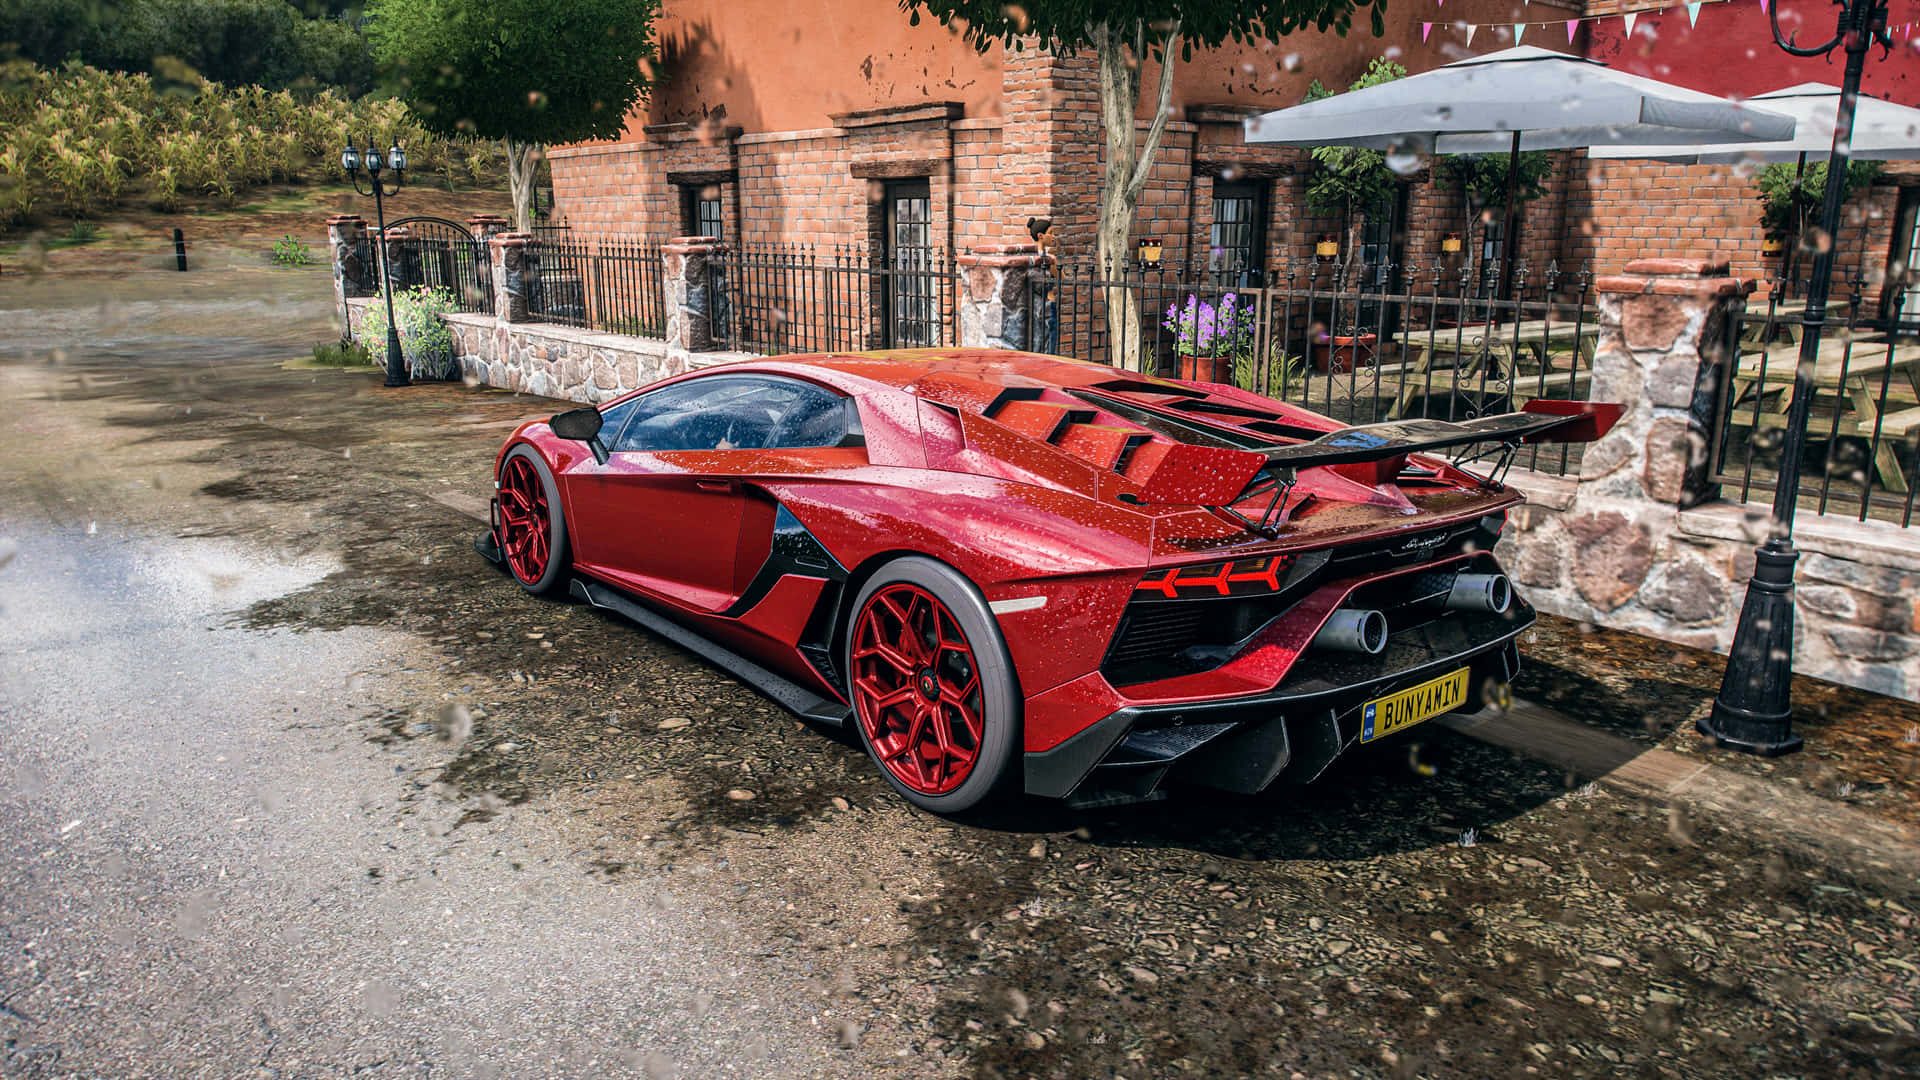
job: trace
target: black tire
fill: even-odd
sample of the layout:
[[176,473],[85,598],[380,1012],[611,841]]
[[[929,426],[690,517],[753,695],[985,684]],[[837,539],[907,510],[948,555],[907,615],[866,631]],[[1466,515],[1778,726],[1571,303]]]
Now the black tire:
[[954,815],[973,810],[1018,789],[1023,701],[1014,667],[997,621],[980,592],[966,577],[943,563],[921,556],[906,556],[885,564],[866,582],[848,613],[842,658],[850,680],[857,669],[853,657],[858,622],[875,595],[890,585],[907,584],[923,589],[944,605],[965,637],[980,684],[982,739],[970,772],[959,786],[940,795],[917,791],[902,782],[882,760],[861,717],[857,697],[851,723],[861,744],[893,789],[913,805],[936,814]]
[[544,572],[538,580],[529,583],[509,566],[509,571],[526,592],[541,596],[555,595],[565,589],[571,564],[568,531],[557,485],[549,465],[537,451],[525,444],[514,446],[502,460],[503,474],[511,460],[522,457],[531,465],[543,488],[548,510],[548,555]]

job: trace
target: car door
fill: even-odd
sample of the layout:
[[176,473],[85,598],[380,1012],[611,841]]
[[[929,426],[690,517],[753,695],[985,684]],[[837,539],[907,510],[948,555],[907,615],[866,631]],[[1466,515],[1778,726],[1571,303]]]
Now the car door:
[[608,442],[608,461],[601,465],[588,458],[570,470],[569,510],[577,565],[620,586],[655,594],[703,612],[723,611],[739,594],[737,565],[746,495],[742,482],[778,436],[790,411],[813,395],[827,392],[807,384],[770,375],[711,375],[680,382],[637,397]]

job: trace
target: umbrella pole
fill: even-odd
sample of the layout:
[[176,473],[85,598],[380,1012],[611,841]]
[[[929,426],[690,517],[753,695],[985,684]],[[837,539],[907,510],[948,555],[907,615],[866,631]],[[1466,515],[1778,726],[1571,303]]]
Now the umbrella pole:
[[[1517,255],[1516,232],[1518,219],[1516,194],[1518,179],[1521,133],[1518,129],[1512,133],[1506,184],[1502,247],[1503,261],[1498,297],[1502,300],[1510,299],[1514,266]],[[1519,321],[1516,312],[1515,321]]]

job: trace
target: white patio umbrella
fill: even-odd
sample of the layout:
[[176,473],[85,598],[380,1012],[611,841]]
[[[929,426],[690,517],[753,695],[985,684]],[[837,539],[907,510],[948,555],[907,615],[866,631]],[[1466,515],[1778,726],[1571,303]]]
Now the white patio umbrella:
[[[1807,154],[1825,155],[1831,150],[1841,87],[1820,83],[1806,83],[1761,94],[1751,99],[1759,107],[1795,117],[1796,133],[1791,139],[1712,147],[1703,146],[1676,153],[1676,146],[1650,144],[1593,146],[1590,157],[1652,159],[1685,164],[1776,163],[1800,160]],[[1862,96],[1857,98],[1850,157],[1873,160],[1920,160],[1920,109]]]
[[[1614,144],[1683,146],[1793,139],[1797,125],[1791,116],[1609,68],[1595,61],[1533,47],[1519,46],[1441,66],[1423,73],[1248,118],[1243,124],[1247,142],[1302,146],[1347,146],[1415,153],[1468,154],[1509,153],[1505,235],[1513,234],[1519,152],[1530,150],[1585,148]],[[1505,296],[1513,261],[1506,259],[1499,292]]]
[[1692,145],[1793,139],[1796,125],[1792,116],[1608,68],[1597,62],[1525,45],[1445,65],[1421,74],[1248,118],[1245,122],[1246,141],[1301,146],[1338,145],[1448,154],[1495,153],[1622,144]]

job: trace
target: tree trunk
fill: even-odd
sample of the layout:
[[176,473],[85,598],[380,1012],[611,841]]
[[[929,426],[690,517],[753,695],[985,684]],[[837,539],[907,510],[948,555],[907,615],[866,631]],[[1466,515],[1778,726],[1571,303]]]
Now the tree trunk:
[[[1140,88],[1140,65],[1146,53],[1145,22],[1134,22],[1131,53],[1119,30],[1105,21],[1087,27],[1099,61],[1101,117],[1106,139],[1106,165],[1096,236],[1096,271],[1109,281],[1121,280],[1128,264],[1133,217],[1171,111],[1171,90],[1174,61],[1173,48],[1181,25],[1176,21],[1168,31],[1162,51],[1162,66],[1155,112],[1144,145],[1136,145],[1135,114]],[[1108,363],[1127,370],[1143,369],[1142,328],[1137,300],[1132,290],[1110,286],[1104,290],[1109,339]]]
[[542,144],[518,142],[509,136],[503,140],[506,151],[514,229],[521,232],[530,232],[534,226],[533,205],[534,182],[542,149]]

